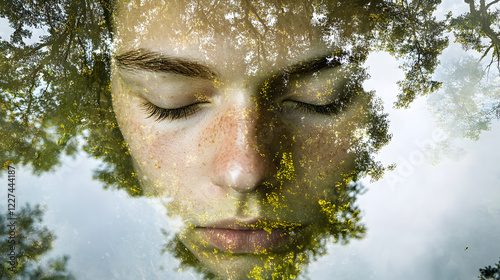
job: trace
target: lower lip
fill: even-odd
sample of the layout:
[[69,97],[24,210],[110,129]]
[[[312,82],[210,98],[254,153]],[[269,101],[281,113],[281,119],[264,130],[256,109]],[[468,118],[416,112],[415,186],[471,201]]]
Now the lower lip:
[[272,229],[270,233],[263,229],[247,230],[239,230],[220,228],[197,228],[197,230],[203,232],[209,243],[219,250],[226,251],[233,253],[262,253],[276,250],[288,244],[293,239],[289,231],[282,229]]

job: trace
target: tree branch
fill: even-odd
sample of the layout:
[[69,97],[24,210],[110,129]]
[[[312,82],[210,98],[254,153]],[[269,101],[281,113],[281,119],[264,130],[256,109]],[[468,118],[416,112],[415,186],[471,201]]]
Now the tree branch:
[[486,4],[486,9],[488,9],[494,4],[500,2],[500,0],[495,0],[493,1],[487,5]]
[[483,31],[493,42],[494,45],[500,46],[500,39],[496,33],[492,30],[490,26],[491,24],[488,14],[487,9],[485,6],[485,2],[486,1],[482,0],[480,1],[481,5],[481,10],[479,11],[475,11],[477,16],[479,16],[481,24],[481,27]]

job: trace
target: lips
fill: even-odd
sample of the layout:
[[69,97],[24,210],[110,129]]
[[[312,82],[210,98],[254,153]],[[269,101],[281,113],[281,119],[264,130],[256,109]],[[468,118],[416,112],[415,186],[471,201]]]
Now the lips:
[[241,223],[226,220],[209,227],[197,227],[196,230],[200,232],[207,242],[219,250],[235,253],[245,254],[246,253],[251,254],[262,253],[271,251],[275,251],[287,245],[294,239],[297,228],[287,226],[272,224],[267,227],[259,227],[259,222],[249,223]]

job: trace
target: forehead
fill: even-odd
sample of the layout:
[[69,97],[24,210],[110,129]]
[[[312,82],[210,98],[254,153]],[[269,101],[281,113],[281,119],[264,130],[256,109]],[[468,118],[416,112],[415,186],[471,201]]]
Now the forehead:
[[329,27],[321,23],[317,14],[308,5],[284,5],[279,1],[174,1],[144,0],[142,1],[120,1],[117,8],[115,43],[117,54],[134,49],[146,49],[172,56],[190,59],[204,63],[220,71],[254,73],[264,69],[275,69],[325,54],[334,49],[342,49],[327,38]]

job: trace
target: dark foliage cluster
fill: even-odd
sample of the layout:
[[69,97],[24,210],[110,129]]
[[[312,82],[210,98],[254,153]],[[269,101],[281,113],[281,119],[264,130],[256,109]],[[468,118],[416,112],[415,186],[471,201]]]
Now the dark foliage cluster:
[[[102,181],[106,187],[126,189],[132,197],[143,194],[131,165],[128,150],[119,129],[112,109],[110,88],[111,46],[113,39],[113,3],[109,0],[70,1],[66,0],[5,1],[1,2],[0,16],[7,19],[14,30],[10,38],[0,41],[0,102],[2,109],[0,113],[0,155],[3,163],[30,164],[38,175],[60,165],[61,155],[75,155],[81,148],[93,157],[100,158],[104,163],[95,173],[95,177]],[[287,9],[293,14],[304,18],[299,23],[320,26],[321,34],[309,34],[311,40],[335,34],[338,46],[352,46],[352,53],[365,58],[373,50],[385,50],[402,60],[405,79],[399,82],[401,88],[396,107],[407,107],[417,96],[431,93],[442,86],[432,76],[439,62],[439,56],[448,43],[445,31],[452,29],[465,47],[493,53],[493,60],[498,61],[498,32],[494,27],[498,22],[498,11],[492,8],[494,3],[467,1],[472,11],[440,22],[433,14],[441,1],[385,1],[381,0],[333,1],[310,0],[288,3]],[[377,151],[390,140],[388,126],[380,104],[373,100],[364,112],[371,126],[367,128],[371,140],[361,144],[358,162],[359,171],[376,179],[383,175],[383,168],[371,160],[371,154]],[[199,22],[210,13],[211,21],[196,28],[215,28],[213,20],[230,21],[249,27],[248,36],[258,38],[260,32],[252,21],[257,10],[266,8],[259,0],[251,4],[246,0],[240,7],[241,18],[228,20],[222,10],[182,9],[193,6],[185,1],[177,1],[176,5],[186,22],[179,23]],[[293,30],[294,25],[278,14],[277,27],[285,37],[288,29]],[[43,30],[44,35],[33,43],[28,43],[34,29]],[[480,38],[489,38],[491,43],[485,44]],[[276,9],[285,4],[277,1]],[[313,20],[314,14],[324,15]],[[288,51],[293,52],[293,45]]]
[[[52,243],[56,236],[46,227],[42,225],[44,212],[41,206],[37,205],[33,207],[28,204],[16,211],[15,222],[15,230],[11,232],[9,227],[4,226],[0,228],[0,235],[2,242],[0,242],[0,253],[2,257],[2,261],[0,265],[0,279],[3,280],[13,279],[26,280],[38,279],[43,280],[71,280],[75,279],[66,267],[69,260],[69,256],[64,256],[59,258],[50,260],[44,265],[39,264],[41,257],[52,249]],[[4,215],[0,215],[0,224],[6,225],[13,221],[8,217],[13,217],[7,213]],[[11,252],[15,252],[16,265],[13,271],[10,257]]]
[[485,267],[480,269],[479,270],[481,274],[478,278],[482,280],[499,280],[500,278],[500,261],[492,267],[491,265]]

